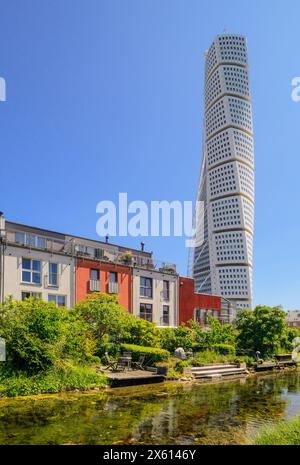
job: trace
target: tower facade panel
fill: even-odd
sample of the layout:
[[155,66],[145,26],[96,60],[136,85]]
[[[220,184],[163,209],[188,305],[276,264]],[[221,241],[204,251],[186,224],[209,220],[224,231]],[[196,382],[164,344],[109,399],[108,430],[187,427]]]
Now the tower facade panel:
[[205,71],[205,126],[201,173],[197,199],[204,203],[202,216],[196,219],[196,246],[193,255],[193,274],[197,291],[218,294],[235,302],[237,308],[249,308],[252,304],[252,263],[254,212],[254,164],[252,112],[247,55],[247,45],[245,36],[230,34],[225,34],[216,37],[206,54]]

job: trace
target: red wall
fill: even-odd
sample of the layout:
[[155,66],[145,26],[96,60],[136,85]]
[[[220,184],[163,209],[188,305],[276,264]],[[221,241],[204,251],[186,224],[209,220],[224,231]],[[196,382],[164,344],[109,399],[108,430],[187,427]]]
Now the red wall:
[[109,279],[109,272],[114,272],[118,273],[118,281],[119,287],[118,302],[126,309],[131,312],[132,310],[132,272],[130,267],[119,265],[106,263],[85,259],[78,259],[76,267],[76,302],[85,299],[86,295],[92,293],[89,291],[90,269],[98,269],[100,272],[101,292],[107,292]]
[[179,324],[186,323],[190,320],[194,320],[194,309],[198,307],[199,308],[213,310],[217,310],[221,311],[221,297],[217,296],[212,296],[204,294],[195,293],[194,288],[194,279],[182,277],[179,277]]

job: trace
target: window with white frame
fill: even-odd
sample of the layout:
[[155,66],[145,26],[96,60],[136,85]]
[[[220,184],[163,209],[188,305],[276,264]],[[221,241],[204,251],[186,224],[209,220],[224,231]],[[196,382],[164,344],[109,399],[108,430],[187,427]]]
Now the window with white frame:
[[162,323],[164,326],[168,326],[169,325],[169,321],[170,313],[169,305],[163,305],[163,312],[162,319]]
[[59,307],[65,307],[66,305],[66,296],[64,295],[49,294],[48,296],[48,300],[49,302],[53,302]]
[[58,286],[58,265],[59,264],[50,262],[49,265],[49,270],[48,285],[50,286],[54,286],[54,287]]
[[24,291],[21,294],[22,297],[21,298],[23,302],[25,299],[34,298],[32,299],[40,300],[42,298],[42,294],[38,292]]
[[163,283],[163,296],[164,300],[169,300],[170,291],[170,287],[169,282],[168,280],[164,280]]
[[22,282],[26,283],[37,284],[41,284],[41,261],[27,258],[22,258]]
[[46,248],[46,238],[41,236],[20,232],[16,232],[15,235],[15,239],[16,243],[24,245],[31,247],[40,248]]

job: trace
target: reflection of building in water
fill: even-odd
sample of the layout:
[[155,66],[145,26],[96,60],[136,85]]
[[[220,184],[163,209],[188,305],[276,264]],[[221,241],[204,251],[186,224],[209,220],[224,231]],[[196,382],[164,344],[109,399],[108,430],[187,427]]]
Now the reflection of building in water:
[[134,431],[133,435],[137,441],[145,442],[158,441],[162,440],[163,438],[176,437],[178,428],[176,398],[169,398],[166,403],[161,404],[151,403],[151,410],[149,410],[149,414],[144,417],[137,425]]

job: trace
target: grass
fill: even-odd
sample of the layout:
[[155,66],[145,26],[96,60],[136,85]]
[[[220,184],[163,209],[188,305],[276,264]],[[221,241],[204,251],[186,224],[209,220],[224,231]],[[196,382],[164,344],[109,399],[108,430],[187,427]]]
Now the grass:
[[230,363],[234,364],[244,362],[251,366],[254,362],[253,358],[246,356],[238,356],[234,354],[223,355],[218,353],[211,350],[204,350],[206,351],[199,352],[195,355],[191,363],[196,365],[203,364],[226,363]]
[[266,427],[260,431],[254,440],[254,445],[300,445],[300,417],[287,421],[282,421],[275,425]]
[[6,397],[23,396],[50,393],[56,393],[64,391],[79,390],[85,390],[97,387],[104,387],[107,383],[107,379],[105,375],[99,373],[93,368],[85,366],[78,366],[65,362],[62,366],[34,375],[28,375],[22,372],[12,374],[0,380],[0,397]]

